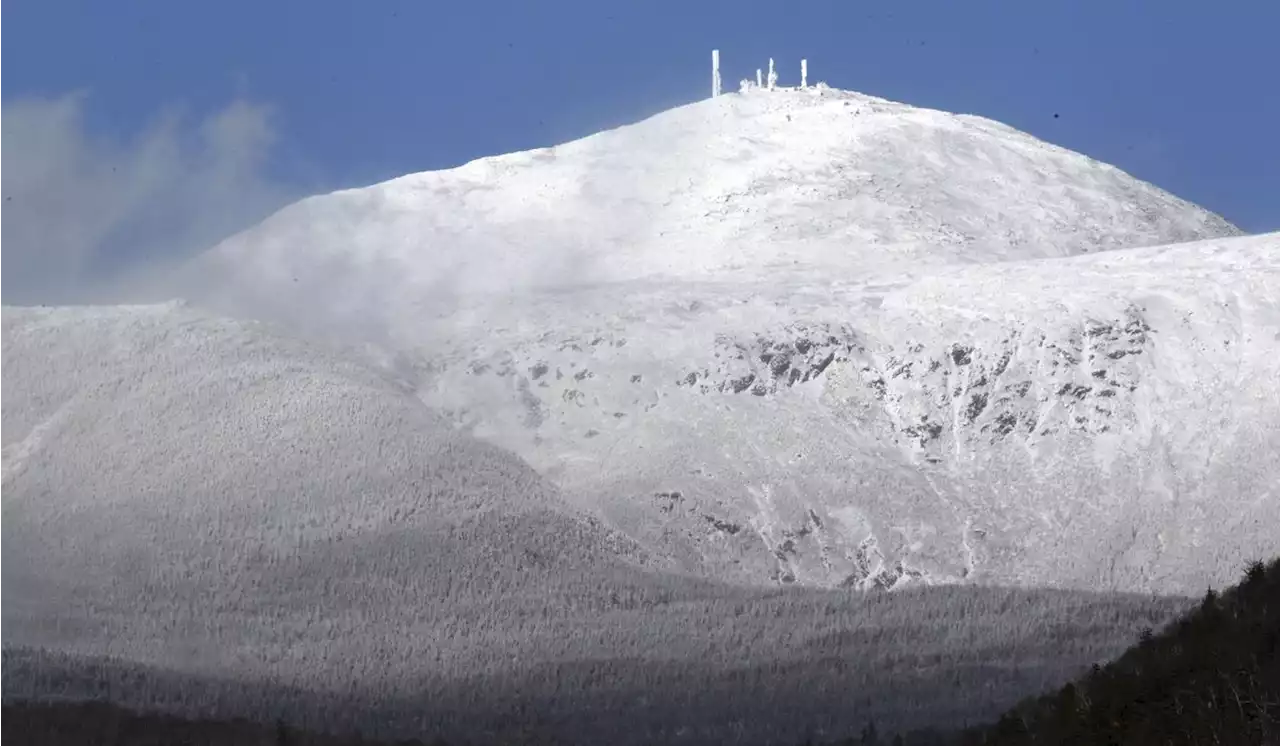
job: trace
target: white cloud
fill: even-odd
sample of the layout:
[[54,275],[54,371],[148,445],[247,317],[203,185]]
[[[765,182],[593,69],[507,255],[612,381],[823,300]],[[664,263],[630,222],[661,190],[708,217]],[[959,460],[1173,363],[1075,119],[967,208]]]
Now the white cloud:
[[161,112],[142,132],[127,140],[95,136],[85,125],[86,95],[78,93],[52,99],[29,98],[6,103],[0,120],[3,126],[3,301],[8,304],[84,302],[137,299],[157,289],[156,278],[178,261],[255,222],[297,195],[266,175],[267,157],[275,139],[269,107],[239,100],[195,123],[172,111]]

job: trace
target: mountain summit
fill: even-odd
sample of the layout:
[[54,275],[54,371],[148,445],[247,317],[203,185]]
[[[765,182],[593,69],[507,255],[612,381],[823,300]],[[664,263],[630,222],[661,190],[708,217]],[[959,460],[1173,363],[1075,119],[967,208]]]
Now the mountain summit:
[[229,309],[379,342],[422,400],[472,435],[515,451],[573,501],[687,572],[744,582],[890,588],[913,582],[979,582],[1193,592],[1236,576],[1240,563],[1267,547],[1280,421],[1276,340],[1280,340],[1278,236],[1245,237],[1222,219],[1113,168],[990,121],[822,88],[724,95],[554,148],[482,159],[460,167],[304,200],[197,260],[203,299]]
[[643,121],[558,146],[476,160],[455,169],[414,174],[376,185],[305,199],[216,248],[200,265],[201,280],[245,300],[336,318],[396,307],[408,312],[435,294],[500,293],[632,280],[757,279],[785,272],[846,279],[966,263],[1046,258],[1234,235],[1239,231],[1221,218],[1107,165],[983,118],[941,112],[823,87],[727,94],[666,111]]

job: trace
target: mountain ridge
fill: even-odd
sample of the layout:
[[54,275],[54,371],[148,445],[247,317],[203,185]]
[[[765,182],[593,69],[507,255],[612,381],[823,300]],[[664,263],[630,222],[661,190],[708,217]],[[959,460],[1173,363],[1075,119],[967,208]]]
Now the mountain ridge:
[[669,110],[633,124],[549,148],[478,159],[453,169],[407,175],[374,185],[306,199],[208,252],[195,266],[196,287],[234,311],[256,304],[283,314],[299,303],[330,323],[382,314],[381,324],[472,293],[490,294],[647,278],[674,281],[719,276],[745,280],[792,272],[880,275],[948,264],[1062,255],[1239,234],[1227,221],[1108,166],[979,117],[953,115],[828,88],[725,95]]

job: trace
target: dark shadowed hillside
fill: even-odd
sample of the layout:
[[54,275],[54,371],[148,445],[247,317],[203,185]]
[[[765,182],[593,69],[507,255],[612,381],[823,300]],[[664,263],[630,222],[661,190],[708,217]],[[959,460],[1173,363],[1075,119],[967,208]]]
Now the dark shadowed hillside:
[[[1280,744],[1280,664],[1276,655],[1280,631],[1280,559],[1267,565],[1255,562],[1239,585],[1219,595],[1210,592],[1195,609],[1157,633],[1143,630],[1139,643],[1107,665],[1095,665],[1090,673],[1050,694],[1023,701],[992,725],[954,732],[916,730],[902,737],[883,726],[844,727],[851,735],[831,741],[825,728],[792,726],[807,743],[926,746],[1022,746],[1032,744]],[[409,702],[343,700],[342,696],[195,681],[104,660],[79,659],[36,651],[8,651],[5,655],[4,737],[7,741],[41,745],[98,744],[116,746],[256,744],[314,746],[381,743],[359,735],[393,704],[404,718]],[[578,740],[570,731],[548,728],[557,708],[546,699],[510,716],[503,733],[484,734],[480,712],[469,713],[479,741],[494,740],[514,744],[550,744]],[[754,708],[771,708],[765,684],[824,693],[842,685],[818,655],[812,663],[770,667],[757,692],[741,692]],[[855,706],[879,697],[901,699],[880,705],[907,711],[918,693],[907,686],[884,686],[884,676],[846,677],[837,697]],[[725,732],[668,739],[680,743],[778,743],[769,726],[758,722],[729,737]],[[396,744],[476,743],[477,739],[455,732],[446,740],[430,725],[433,697],[416,700],[425,734]],[[310,706],[309,724],[328,728],[328,735],[271,721],[270,711],[299,713],[296,707],[305,700]],[[101,701],[73,701],[85,697],[112,697],[114,693],[149,711],[132,711]],[[40,702],[22,699],[18,680],[37,684],[50,699]],[[238,700],[238,706],[255,719],[209,718]],[[632,691],[632,704],[664,696],[656,681],[651,691]],[[559,673],[562,691],[580,684],[567,669]],[[561,706],[590,708],[598,703],[567,696]],[[978,682],[955,677],[957,697]],[[177,706],[199,720],[156,712]],[[610,730],[605,723],[596,722],[593,736]],[[1052,655],[1050,638],[1040,655]],[[1064,618],[1058,628],[1074,626]],[[1040,628],[1049,636],[1055,625]]]
[[355,735],[333,736],[300,731],[280,724],[272,726],[240,719],[227,720],[195,719],[152,713],[140,713],[103,702],[23,702],[3,705],[3,740],[9,743],[38,744],[46,746],[170,746],[177,744],[188,746],[220,746],[234,744],[245,746],[326,746],[376,745]]
[[[414,651],[406,634],[397,647],[366,648],[347,676],[221,677],[186,666],[151,667],[127,660],[85,656],[31,648],[5,649],[4,684],[5,701],[104,700],[141,711],[220,719],[242,717],[270,724],[277,719],[317,732],[342,733],[358,730],[375,739],[444,737],[448,742],[519,743],[530,738],[565,744],[791,744],[805,737],[836,739],[874,721],[886,730],[930,725],[953,728],[995,717],[1028,693],[1052,688],[1119,653],[1136,629],[1165,623],[1186,607],[1189,600],[1103,594],[954,587],[872,594],[794,588],[770,593],[754,589],[649,585],[619,575],[602,586],[575,589],[541,585],[542,599],[512,594],[490,604],[461,609],[418,632],[434,644]],[[296,648],[317,657],[342,643]],[[378,665],[413,676],[371,673]],[[386,623],[371,612],[367,622],[379,630]]]
[[1267,563],[1252,563],[1241,583],[1220,595],[1209,591],[1197,608],[1157,634],[1145,629],[1138,644],[1109,665],[1095,667],[1087,676],[1050,694],[1020,704],[991,726],[968,731],[961,742],[965,746],[1021,746],[1033,744],[1280,744],[1280,558]]

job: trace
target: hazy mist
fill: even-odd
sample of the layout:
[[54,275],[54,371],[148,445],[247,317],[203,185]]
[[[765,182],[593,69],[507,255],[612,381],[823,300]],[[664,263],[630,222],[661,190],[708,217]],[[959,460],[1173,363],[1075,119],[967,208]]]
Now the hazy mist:
[[201,117],[192,117],[172,106],[157,113],[143,130],[124,138],[108,138],[89,133],[85,116],[92,97],[82,92],[47,98],[27,98],[6,103],[3,114],[4,168],[3,234],[4,258],[3,295],[5,304],[60,304],[152,299],[169,295],[161,278],[175,263],[250,225],[301,194],[268,174],[268,160],[277,136],[270,106],[240,99]]

